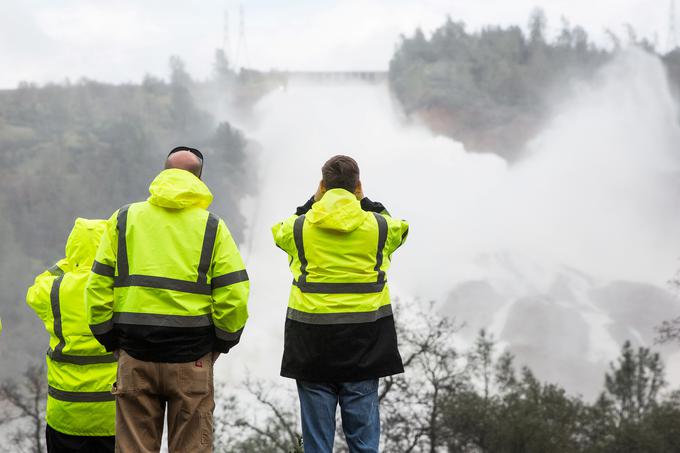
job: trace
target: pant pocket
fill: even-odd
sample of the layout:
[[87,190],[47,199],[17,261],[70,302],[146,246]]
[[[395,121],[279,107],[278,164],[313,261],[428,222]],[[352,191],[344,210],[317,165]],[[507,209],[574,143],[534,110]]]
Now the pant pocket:
[[123,395],[136,392],[145,386],[145,375],[150,370],[144,369],[149,365],[144,362],[135,359],[121,350],[118,361],[117,378],[111,393],[118,395]]
[[208,447],[212,446],[213,440],[213,433],[214,429],[213,422],[213,414],[210,412],[203,412],[200,414],[201,420],[201,436],[200,443],[202,447]]
[[196,361],[183,364],[180,369],[180,383],[182,392],[189,395],[206,395],[210,393],[212,385],[212,362],[209,354]]
[[115,395],[122,395],[126,393],[131,392],[134,390],[132,383],[132,373],[130,361],[131,357],[121,350],[119,354],[116,381],[113,385],[112,392]]
[[180,418],[175,426],[175,437],[168,441],[172,444],[170,451],[174,451],[204,453],[212,451],[213,437],[213,426],[212,413],[199,410],[190,411],[182,410],[180,414]]
[[355,392],[361,395],[368,395],[377,392],[379,383],[378,379],[368,379],[370,380],[359,381],[345,384],[350,391]]

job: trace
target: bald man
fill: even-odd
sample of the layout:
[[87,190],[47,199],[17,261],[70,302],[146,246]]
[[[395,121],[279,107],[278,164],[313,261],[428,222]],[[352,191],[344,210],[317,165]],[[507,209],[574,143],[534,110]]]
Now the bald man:
[[213,365],[218,356],[237,344],[247,319],[248,277],[238,250],[225,223],[207,210],[214,196],[201,180],[203,156],[196,148],[179,147],[170,151],[164,169],[151,184],[147,201],[130,204],[116,211],[108,221],[107,230],[99,247],[86,290],[86,301],[90,328],[99,342],[118,357],[117,379],[112,391],[116,398],[116,450],[124,452],[159,452],[161,445],[164,415],[167,408],[169,452],[212,452],[214,398],[213,393]]
[[201,178],[203,162],[202,154],[198,154],[198,149],[195,153],[185,148],[180,146],[181,150],[172,152],[167,156],[164,169],[180,169],[188,171],[199,178]]

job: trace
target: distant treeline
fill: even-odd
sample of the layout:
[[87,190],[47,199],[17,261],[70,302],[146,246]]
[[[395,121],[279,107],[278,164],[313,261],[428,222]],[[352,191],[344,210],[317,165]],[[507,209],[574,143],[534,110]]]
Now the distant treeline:
[[[430,307],[423,307],[413,315],[417,323],[404,323],[405,313],[398,313],[398,336],[406,370],[404,374],[383,378],[379,390],[382,438],[380,451],[403,453],[680,453],[680,391],[667,386],[663,364],[659,355],[644,347],[635,348],[628,342],[624,342],[619,356],[602,378],[602,392],[594,402],[575,395],[569,395],[560,385],[540,381],[528,367],[518,368],[512,355],[507,352],[500,353],[497,342],[482,330],[469,349],[461,349],[455,337],[458,326],[453,320],[441,317]],[[293,396],[287,398],[272,393],[273,384],[261,379],[245,381],[245,393],[233,394],[233,383],[223,383],[218,392],[215,451],[226,453],[301,453],[298,405]],[[335,453],[346,453],[338,426]],[[676,335],[666,340],[678,341],[680,337]],[[245,412],[244,407],[260,409]]]
[[[659,355],[644,347],[634,348],[628,341],[623,344],[620,354],[602,378],[602,391],[596,400],[588,401],[580,396],[568,394],[560,385],[540,381],[527,366],[518,369],[512,354],[500,351],[497,342],[482,330],[472,345],[463,349],[456,334],[461,325],[437,314],[434,306],[423,305],[409,313],[399,311],[397,321],[398,336],[406,373],[381,378],[379,392],[381,424],[381,452],[397,453],[680,453],[680,390],[668,386],[662,361]],[[299,406],[296,396],[281,389],[294,387],[293,381],[258,376],[243,380],[240,386],[232,381],[216,381],[216,402],[214,452],[222,453],[302,453]],[[19,382],[4,379],[0,384],[0,426],[10,434],[17,451],[41,451],[46,392],[44,368],[31,367]],[[348,453],[338,423],[334,453]],[[672,331],[660,338],[665,341],[680,341],[680,333]]]
[[[202,109],[194,99],[195,84],[179,59],[171,58],[169,82],[149,76],[140,84],[113,85],[84,80],[77,83],[52,84],[40,87],[24,82],[17,89],[0,91],[0,289],[0,311],[5,329],[2,335],[0,352],[3,364],[11,363],[10,357],[25,356],[25,351],[37,352],[36,346],[44,347],[43,329],[25,307],[25,292],[35,275],[61,257],[66,239],[76,217],[105,218],[122,205],[148,197],[148,184],[162,168],[165,155],[172,147],[183,144],[200,148],[207,159],[203,176],[216,198],[210,210],[223,217],[237,239],[242,239],[245,221],[238,208],[240,199],[255,188],[255,173],[248,155],[249,143],[242,133],[226,122],[221,122]],[[13,371],[3,365],[0,377]],[[205,95],[208,84],[202,83],[201,88]],[[23,365],[13,372],[23,371]]]
[[[564,18],[559,32],[554,39],[548,39],[546,17],[543,11],[536,9],[530,16],[527,33],[518,26],[502,27],[489,25],[476,32],[467,32],[465,24],[449,19],[428,38],[419,28],[411,37],[403,37],[390,63],[389,77],[392,90],[408,115],[418,115],[436,131],[461,141],[471,150],[495,152],[512,158],[539,129],[549,112],[555,93],[568,95],[572,81],[588,79],[622,47],[622,39],[608,31],[613,46],[609,51],[595,45],[581,26],[572,27]],[[674,88],[680,87],[680,52],[676,51],[663,56]],[[645,39],[640,39],[629,26],[625,44],[641,47],[655,53],[654,45]]]

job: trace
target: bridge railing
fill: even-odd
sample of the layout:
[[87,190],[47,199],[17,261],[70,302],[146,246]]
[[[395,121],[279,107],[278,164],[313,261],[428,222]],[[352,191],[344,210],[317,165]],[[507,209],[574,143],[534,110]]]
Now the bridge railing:
[[344,81],[359,80],[369,82],[382,82],[387,80],[388,73],[385,71],[286,71],[282,73],[290,80],[302,80],[323,82],[326,81]]
[[240,73],[249,77],[259,76],[257,77],[274,78],[284,81],[305,81],[321,83],[350,81],[357,80],[372,83],[380,83],[386,81],[388,77],[387,71],[276,71],[264,72],[242,68]]

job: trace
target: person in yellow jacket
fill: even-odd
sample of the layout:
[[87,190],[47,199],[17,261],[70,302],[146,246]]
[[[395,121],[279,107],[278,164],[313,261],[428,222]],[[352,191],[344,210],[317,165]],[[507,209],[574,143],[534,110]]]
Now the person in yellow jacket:
[[296,379],[301,408],[304,453],[331,453],[333,449],[336,405],[340,405],[344,433],[350,453],[378,452],[380,429],[378,402],[378,378],[403,372],[402,358],[399,354],[386,274],[394,251],[405,241],[409,227],[405,221],[392,218],[382,204],[364,197],[357,162],[348,156],[335,156],[326,162],[322,169],[322,178],[317,193],[292,216],[272,228],[275,243],[289,255],[289,266],[294,278],[290,294],[285,329],[281,376]]
[[117,210],[108,221],[107,229],[96,256],[86,291],[88,321],[95,336],[109,351],[119,351],[117,380],[113,392],[117,396],[116,442],[120,451],[155,452],[160,450],[164,416],[167,407],[169,452],[212,452],[214,398],[213,393],[213,364],[216,358],[238,343],[248,316],[247,303],[249,292],[248,276],[236,245],[225,223],[207,210],[214,196],[201,180],[203,155],[195,148],[177,147],[169,153],[164,170],[151,183],[148,201],[134,203]]
[[115,404],[111,389],[116,377],[116,360],[93,336],[88,326],[84,297],[84,292],[96,251],[105,228],[105,220],[90,220],[78,218],[68,238],[65,249],[66,257],[37,277],[27,293],[27,303],[43,321],[50,336],[49,347],[47,354],[48,385],[46,441],[48,452],[113,452],[115,443]]

